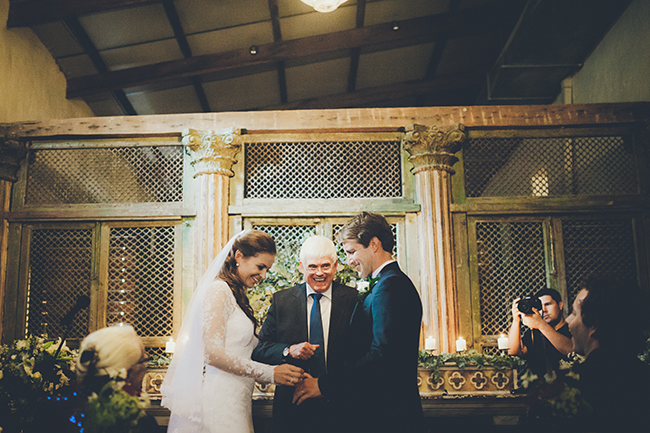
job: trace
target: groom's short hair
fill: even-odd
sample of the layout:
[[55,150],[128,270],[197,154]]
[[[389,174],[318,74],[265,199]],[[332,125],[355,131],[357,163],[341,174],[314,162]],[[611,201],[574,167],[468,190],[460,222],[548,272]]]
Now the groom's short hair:
[[337,237],[340,242],[346,239],[355,240],[360,244],[367,248],[373,237],[377,237],[381,243],[383,250],[392,254],[395,242],[392,230],[386,219],[382,215],[363,211],[346,223],[340,231]]
[[304,241],[300,250],[299,258],[301,263],[305,264],[309,260],[314,260],[324,258],[330,259],[333,263],[337,261],[336,247],[332,241],[324,236],[316,235],[308,238]]

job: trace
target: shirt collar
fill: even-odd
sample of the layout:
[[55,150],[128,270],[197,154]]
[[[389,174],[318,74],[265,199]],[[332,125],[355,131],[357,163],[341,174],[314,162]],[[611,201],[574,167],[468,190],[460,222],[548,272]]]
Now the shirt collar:
[[391,260],[393,259],[387,261],[382,264],[373,272],[372,277],[373,278],[377,278],[377,277],[383,268],[389,264],[395,262],[395,260]]
[[[331,283],[329,287],[325,292],[321,292],[322,295],[327,298],[331,300],[332,287]],[[306,292],[308,298],[312,293],[317,293],[310,287],[308,283],[305,283],[306,287]]]

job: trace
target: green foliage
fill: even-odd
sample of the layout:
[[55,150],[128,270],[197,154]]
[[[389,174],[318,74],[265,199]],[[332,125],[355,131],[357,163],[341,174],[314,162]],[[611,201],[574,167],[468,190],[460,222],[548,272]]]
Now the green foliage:
[[533,426],[540,431],[580,431],[585,426],[587,421],[592,417],[593,409],[583,398],[579,388],[580,376],[573,370],[573,366],[583,361],[579,357],[576,361],[570,362],[561,361],[559,370],[540,377],[533,374],[528,370],[521,376],[521,383],[528,396],[529,409],[523,422],[525,426]]
[[431,369],[434,376],[435,381],[439,380],[441,366],[447,363],[454,363],[458,368],[471,367],[483,368],[484,367],[492,367],[500,369],[511,369],[520,370],[525,366],[525,362],[520,358],[515,356],[482,354],[470,349],[466,354],[446,353],[435,355],[426,351],[419,351],[418,363],[421,368]]
[[168,366],[171,362],[171,357],[155,355],[153,355],[149,361],[148,363],[148,367],[151,368],[156,368],[164,366]]
[[48,397],[68,393],[74,374],[74,365],[77,353],[71,350],[64,344],[56,359],[55,354],[60,341],[46,341],[42,338],[31,336],[24,340],[19,340],[7,345],[0,346],[0,427],[5,432],[28,430],[42,410]]
[[148,400],[140,397],[130,395],[121,389],[119,385],[116,381],[110,380],[102,389],[98,394],[93,393],[89,398],[84,410],[84,417],[79,416],[84,430],[95,433],[136,433],[140,431],[138,424],[138,420],[146,416],[145,408],[149,405]]
[[646,364],[650,365],[650,339],[646,340],[646,345],[644,351],[638,355],[639,359],[646,363]]

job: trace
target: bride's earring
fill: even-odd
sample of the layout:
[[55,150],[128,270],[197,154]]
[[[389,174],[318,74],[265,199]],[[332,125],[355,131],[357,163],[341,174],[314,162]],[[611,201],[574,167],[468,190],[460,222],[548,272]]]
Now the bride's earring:
[[238,267],[241,265],[238,263],[236,263],[236,266]]

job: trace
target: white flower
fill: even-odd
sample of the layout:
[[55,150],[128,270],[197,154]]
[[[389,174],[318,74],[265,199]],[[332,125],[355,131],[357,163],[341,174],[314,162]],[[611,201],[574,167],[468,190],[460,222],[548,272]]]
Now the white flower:
[[527,370],[521,377],[521,382],[523,387],[527,389],[530,385],[532,383],[539,378],[538,377],[538,376],[534,374],[529,370]]
[[361,280],[356,282],[356,287],[359,292],[364,292],[368,290],[369,288],[369,282],[365,280]]
[[16,342],[16,348],[20,350],[24,349],[28,347],[28,343],[27,340],[20,340]]
[[544,375],[544,378],[545,382],[549,384],[554,383],[557,378],[557,373],[553,370]]

